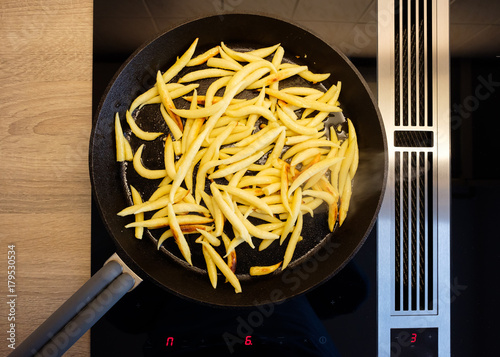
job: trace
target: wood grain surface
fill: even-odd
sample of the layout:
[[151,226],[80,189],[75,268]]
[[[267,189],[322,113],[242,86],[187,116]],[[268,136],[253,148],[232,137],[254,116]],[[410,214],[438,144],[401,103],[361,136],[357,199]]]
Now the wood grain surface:
[[[1,0],[0,5],[0,239],[0,355],[4,356],[10,352],[7,332],[9,328],[7,300],[7,246],[14,243],[16,252],[15,289],[16,299],[15,314],[16,346],[20,343],[60,305],[87,280],[90,274],[90,225],[91,191],[88,170],[88,145],[91,127],[92,65],[92,20],[93,2],[89,0],[62,1],[58,0]],[[65,356],[89,356],[89,339],[89,332],[67,352]]]

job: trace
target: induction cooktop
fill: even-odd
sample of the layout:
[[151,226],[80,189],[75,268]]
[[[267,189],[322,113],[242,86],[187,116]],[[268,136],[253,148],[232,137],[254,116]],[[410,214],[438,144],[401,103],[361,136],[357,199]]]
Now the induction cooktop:
[[[134,356],[195,355],[205,352],[236,356],[280,352],[293,356],[457,356],[486,355],[494,343],[497,330],[487,327],[495,322],[494,305],[499,297],[485,272],[498,270],[498,240],[490,241],[496,232],[492,201],[500,197],[499,173],[486,157],[490,149],[481,138],[486,137],[491,146],[499,121],[486,123],[491,130],[484,132],[485,120],[493,115],[500,81],[498,59],[449,59],[449,2],[436,0],[405,1],[367,1],[367,9],[374,9],[375,31],[368,10],[364,10],[350,40],[342,40],[340,45],[360,71],[378,97],[387,132],[390,162],[387,194],[376,226],[357,255],[342,271],[317,289],[277,306],[239,310],[215,308],[180,298],[146,281],[119,301],[91,330],[91,356],[128,355]],[[94,11],[93,104],[95,110],[109,80],[136,47],[163,29],[196,17],[234,11],[244,12],[253,2],[223,0],[211,2],[184,1],[182,6],[166,1],[121,2],[115,7],[96,3]],[[93,205],[91,260],[92,272],[96,272],[114,251],[113,243]],[[346,12],[339,12],[344,18],[325,19],[321,12],[316,12],[318,18],[308,19],[311,26],[322,29],[346,28]],[[305,5],[299,0],[279,7],[267,6],[266,13],[292,17]],[[171,24],[152,8],[180,12]],[[329,1],[316,1],[313,6],[329,8]],[[359,54],[374,47],[374,56]],[[125,37],[133,44],[127,48]],[[481,305],[475,299],[481,295]]]

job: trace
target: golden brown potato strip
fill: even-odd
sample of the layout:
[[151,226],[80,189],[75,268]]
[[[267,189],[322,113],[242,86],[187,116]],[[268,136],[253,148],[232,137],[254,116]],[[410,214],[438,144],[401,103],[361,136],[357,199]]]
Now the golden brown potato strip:
[[359,151],[357,141],[357,137],[356,132],[351,120],[347,118],[348,126],[348,131],[349,135],[348,140],[350,145],[354,146],[354,155],[352,163],[350,169],[350,174],[351,178],[354,177],[355,173],[356,173],[359,161]]
[[[330,73],[314,73],[308,70],[304,71],[302,71],[297,74],[306,80],[314,84],[320,82],[324,81],[330,77]],[[280,69],[289,69],[298,66],[290,63],[283,63],[280,67]]]
[[228,60],[223,58],[219,58],[211,57],[207,62],[207,66],[210,67],[218,68],[222,69],[235,71],[240,70],[243,66],[237,62]]
[[[130,186],[133,202],[134,206],[142,203],[142,199],[140,193],[132,186]],[[142,239],[144,231],[144,227],[136,227],[135,230],[135,237],[138,239]],[[135,221],[138,222],[142,222],[144,219],[144,213],[138,213],[136,214],[135,215]]]
[[214,78],[226,76],[230,76],[235,72],[216,68],[207,68],[209,69],[204,69],[188,73],[188,74],[179,79],[179,83],[193,82],[196,81],[209,78]]
[[133,161],[133,166],[136,172],[141,176],[148,179],[157,179],[165,177],[167,174],[166,170],[164,169],[153,170],[145,168],[142,163],[142,159],[141,157],[145,144],[142,144],[137,151],[134,156]]
[[[198,213],[207,216],[211,215],[210,214],[209,210],[205,207],[195,203],[180,202],[182,203],[177,203],[173,204],[174,212],[177,214]],[[164,207],[153,214],[152,218],[156,218],[163,217],[167,216],[167,207]]]
[[222,273],[228,280],[235,289],[236,294],[242,292],[241,286],[238,279],[234,273],[224,261],[222,258],[215,250],[211,245],[203,240],[197,240],[196,242],[201,244],[206,247],[206,250],[216,265]]
[[164,83],[168,82],[178,74],[187,64],[191,59],[194,54],[199,39],[197,37],[188,49],[181,57],[177,59],[173,66],[171,66],[168,70],[164,72],[163,77]]
[[225,220],[223,215],[220,209],[217,205],[213,203],[212,197],[203,191],[201,195],[205,204],[210,212],[212,217],[213,217],[215,225],[215,231],[214,233],[217,237],[222,235],[223,233],[224,224]]
[[265,108],[261,106],[253,105],[249,105],[251,106],[246,106],[236,110],[229,110],[229,109],[226,111],[227,115],[234,117],[244,117],[248,116],[252,114],[257,114],[269,120],[270,121],[274,121],[278,120],[276,118],[270,110]]
[[252,266],[249,271],[250,276],[257,276],[266,275],[271,273],[275,271],[281,266],[282,262],[269,266]]
[[203,148],[198,152],[188,169],[184,182],[186,186],[189,190],[193,190],[193,174],[195,167],[201,159],[205,154],[207,149]]
[[357,147],[356,135],[353,127],[348,118],[348,120],[350,131],[349,135],[353,137],[351,138],[350,136],[348,140],[345,140],[349,143],[345,152],[345,158],[341,164],[339,172],[339,181],[338,186],[339,192],[344,192],[344,186],[346,182],[347,174],[351,171],[351,167],[355,166],[354,171],[355,171],[357,167],[357,163],[353,163],[356,155]]
[[291,209],[290,214],[286,222],[282,232],[280,240],[280,244],[282,244],[286,238],[289,233],[291,232],[293,227],[296,223],[298,216],[300,216],[300,210],[302,202],[302,189],[299,187],[294,194],[290,208]]
[[186,65],[186,67],[190,67],[200,65],[206,62],[211,58],[219,54],[220,46],[216,46],[195,57],[190,60],[189,61]]
[[[164,195],[154,200],[149,200],[137,205],[130,206],[124,209],[117,214],[123,216],[140,213],[143,212],[147,212],[159,209],[166,207],[168,203],[172,202],[168,196]],[[178,191],[175,196],[173,203],[176,203],[183,199],[188,193],[188,191],[183,189]]]
[[159,185],[159,186],[155,192],[149,197],[148,201],[154,201],[163,196],[169,193],[171,189],[171,185],[167,184],[163,185]]
[[170,135],[168,135],[166,140],[165,142],[164,153],[164,157],[165,169],[167,173],[171,178],[175,177],[176,173],[175,166],[175,156],[173,144],[172,139]]
[[339,225],[342,225],[347,215],[347,213],[349,209],[350,201],[352,193],[352,187],[350,175],[348,172],[344,186],[344,191],[343,191],[340,199],[339,216]]
[[164,241],[169,238],[173,237],[173,233],[172,233],[171,229],[167,229],[169,230],[164,231],[158,240],[157,245],[157,249],[159,250]]
[[115,133],[116,155],[116,161],[121,162],[125,161],[125,146],[124,142],[125,138],[124,138],[122,129],[118,112],[115,115]]
[[[168,217],[162,217],[153,219],[145,220],[141,222],[133,222],[125,226],[125,228],[129,228],[142,227],[154,229],[162,228],[170,226],[170,221]],[[187,225],[206,224],[214,222],[212,218],[205,217],[197,215],[181,215],[177,217],[177,221],[179,225]]]
[[224,51],[227,54],[233,59],[236,61],[241,62],[239,61],[253,62],[258,61],[263,59],[259,56],[254,54],[236,51],[229,48],[222,42],[221,47]]
[[294,229],[288,243],[285,253],[283,261],[283,265],[282,269],[286,268],[290,262],[293,256],[296,246],[297,243],[301,233],[303,224],[303,217],[302,215],[298,215],[297,219],[297,223]]
[[208,252],[206,247],[202,245],[202,252],[206,263],[206,267],[210,282],[211,282],[213,288],[216,289],[217,285],[217,271],[216,266],[212,258]]
[[168,212],[168,216],[170,228],[174,236],[174,238],[185,260],[191,265],[192,265],[190,248],[180,228],[178,220],[176,215],[173,209],[172,202],[167,205]]
[[268,248],[274,241],[272,240],[262,240],[260,244],[259,245],[258,250],[261,251],[262,251]]
[[267,185],[278,182],[278,184],[280,179],[275,176],[245,176],[238,182],[237,187],[241,188],[256,185],[258,186],[263,185]]
[[[341,166],[341,162],[337,162],[332,166],[334,167],[330,167],[331,175],[331,183],[339,193],[340,195],[339,186],[339,174]],[[347,140],[342,143],[342,144],[339,150],[338,151],[337,157],[339,157],[343,158],[345,155],[348,146],[348,142]]]
[[276,44],[268,47],[255,49],[256,50],[252,50],[245,52],[248,54],[260,57],[260,58],[264,58],[271,55],[274,52],[280,47],[280,44]]
[[199,229],[198,232],[213,246],[219,246],[220,244],[220,240],[208,231]]

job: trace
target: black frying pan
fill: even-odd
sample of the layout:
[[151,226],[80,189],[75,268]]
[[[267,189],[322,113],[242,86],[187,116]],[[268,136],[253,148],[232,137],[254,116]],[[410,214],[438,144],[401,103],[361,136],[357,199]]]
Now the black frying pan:
[[[116,245],[118,255],[129,268],[143,279],[147,279],[173,293],[188,299],[212,305],[231,307],[241,307],[282,301],[301,294],[326,281],[346,265],[363,244],[375,222],[385,186],[387,166],[387,152],[383,125],[373,97],[359,73],[345,56],[306,30],[283,21],[258,15],[231,14],[204,18],[182,25],[159,36],[136,51],[120,69],[111,82],[98,108],[90,143],[90,168],[93,191],[104,222]],[[191,268],[176,257],[175,249],[158,251],[153,241],[156,234],[142,240],[135,239],[133,230],[124,228],[131,218],[117,216],[116,212],[131,204],[123,185],[132,179],[127,168],[117,164],[115,160],[114,123],[115,111],[123,117],[133,99],[153,85],[158,70],[165,70],[172,65],[178,55],[183,54],[195,37],[199,37],[198,50],[203,51],[223,41],[230,46],[243,49],[265,47],[281,42],[289,61],[308,65],[313,72],[329,72],[333,74],[326,82],[327,86],[342,80],[342,90],[340,100],[344,116],[352,119],[357,131],[360,158],[358,171],[354,179],[350,209],[346,221],[331,234],[328,230],[324,214],[319,214],[308,221],[304,229],[305,238],[298,246],[293,262],[285,271],[259,278],[248,278],[241,269],[243,293],[237,295],[229,284],[220,284],[214,291],[202,267]],[[239,253],[240,267],[253,262],[257,264],[281,260],[282,252],[276,251],[258,258],[248,257],[246,252]],[[133,281],[123,285],[126,293]]]

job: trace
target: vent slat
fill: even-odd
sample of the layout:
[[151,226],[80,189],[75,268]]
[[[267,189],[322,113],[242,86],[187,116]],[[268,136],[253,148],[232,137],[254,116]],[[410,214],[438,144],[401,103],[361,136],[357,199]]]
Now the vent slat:
[[424,50],[426,54],[425,72],[426,76],[426,81],[425,85],[426,91],[425,99],[427,107],[427,126],[432,127],[433,125],[433,72],[433,67],[432,38],[433,33],[432,28],[432,6],[427,2],[429,1],[424,1],[424,10],[426,14],[424,21],[424,33],[425,39]]
[[434,169],[433,156],[433,152],[428,152],[427,169],[427,195],[428,199],[426,207],[428,208],[426,223],[427,221],[427,240],[428,244],[427,249],[428,282],[427,283],[427,310],[433,310],[434,306],[434,259],[435,261],[434,252],[434,229],[433,225],[434,221],[433,196],[434,195],[433,188],[433,173]]
[[425,65],[424,59],[425,49],[425,37],[424,0],[420,0],[419,5],[417,9],[418,13],[418,56],[418,120],[420,127],[425,125]]
[[401,217],[401,181],[400,177],[401,171],[400,169],[401,165],[400,152],[395,152],[395,190],[394,200],[395,214],[395,263],[394,272],[395,282],[395,302],[394,311],[401,311],[401,287],[402,287],[401,280],[402,282],[401,276],[402,272],[401,265],[401,226],[402,222]]
[[411,86],[410,95],[410,99],[409,101],[411,106],[410,111],[410,121],[412,127],[417,125],[416,115],[417,99],[418,99],[417,92],[417,57],[416,26],[416,2],[411,0],[411,12],[409,18],[411,19],[410,30],[410,80]]
[[403,243],[403,305],[402,309],[406,311],[409,309],[409,275],[411,270],[409,267],[409,201],[408,162],[408,152],[403,152],[402,165],[403,176],[402,179],[403,181],[402,185],[403,189],[402,198],[403,207],[402,211],[403,217],[403,235],[402,239]]
[[418,170],[420,174],[418,178],[419,209],[418,222],[419,257],[418,262],[419,279],[418,280],[419,284],[418,305],[420,310],[425,310],[425,290],[426,286],[425,255],[426,250],[425,245],[425,218],[426,220],[425,207],[426,203],[425,190],[425,153],[420,152],[418,162]]
[[418,218],[417,203],[417,187],[416,180],[417,176],[416,163],[416,153],[411,151],[411,159],[410,166],[411,174],[409,179],[410,183],[411,203],[411,216],[410,220],[411,224],[411,293],[411,301],[410,305],[412,311],[417,309],[416,301],[417,302],[417,231],[417,222]]
[[[395,105],[394,126],[401,126],[401,109],[400,111],[402,101],[401,100],[401,72],[401,56],[400,52],[401,48],[400,41],[401,43],[401,32],[400,25],[401,27],[399,16],[395,16],[394,27],[394,42],[395,64],[394,62],[395,70],[395,80],[394,78],[395,86]],[[395,14],[399,14],[399,10],[400,8],[398,0],[395,0]]]

